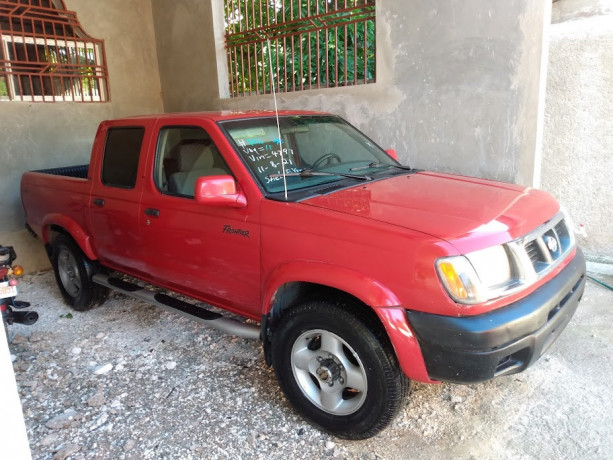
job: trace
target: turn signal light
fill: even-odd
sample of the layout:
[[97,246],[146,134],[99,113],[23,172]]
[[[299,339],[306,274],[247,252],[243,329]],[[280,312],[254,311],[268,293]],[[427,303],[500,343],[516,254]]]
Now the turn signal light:
[[24,272],[24,270],[22,266],[16,265],[17,266],[13,266],[12,271],[14,276],[22,276]]
[[445,282],[450,291],[459,299],[466,299],[468,295],[464,285],[460,277],[456,271],[452,263],[446,262],[441,262],[439,266],[440,271],[443,276]]

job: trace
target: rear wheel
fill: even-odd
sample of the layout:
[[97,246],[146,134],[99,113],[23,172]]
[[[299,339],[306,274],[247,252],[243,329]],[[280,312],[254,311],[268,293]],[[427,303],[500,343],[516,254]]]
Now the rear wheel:
[[394,419],[409,392],[409,381],[400,370],[395,356],[380,326],[364,315],[356,314],[358,310],[350,305],[337,306],[315,300],[291,310],[285,314],[275,332],[272,342],[272,355],[274,368],[283,392],[296,409],[315,424],[337,436],[350,439],[364,439],[374,435],[386,427]]
[[55,240],[53,244],[51,259],[55,274],[57,284],[66,302],[74,309],[80,311],[85,311],[103,303],[108,295],[108,289],[93,282],[92,277],[97,271],[94,262],[87,258],[76,243],[69,237],[65,235],[60,235]]

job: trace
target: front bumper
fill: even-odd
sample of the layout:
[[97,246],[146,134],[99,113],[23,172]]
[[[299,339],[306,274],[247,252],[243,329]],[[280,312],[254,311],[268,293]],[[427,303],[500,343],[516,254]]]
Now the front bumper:
[[429,377],[434,380],[468,383],[478,382],[523,371],[540,357],[556,339],[568,323],[576,310],[585,288],[585,258],[578,247],[574,258],[559,274],[527,297],[502,308],[480,315],[464,317],[450,317],[407,310],[407,318],[416,335],[424,357]]

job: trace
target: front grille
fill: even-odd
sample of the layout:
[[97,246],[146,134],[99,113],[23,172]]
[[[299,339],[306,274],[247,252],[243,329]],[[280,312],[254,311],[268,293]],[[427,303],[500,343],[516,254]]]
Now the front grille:
[[523,238],[523,248],[532,265],[537,275],[540,275],[552,268],[572,248],[574,242],[571,236],[571,232],[567,224],[561,214],[549,222],[540,227],[534,232]]
[[525,250],[533,265],[537,263],[541,260],[542,256],[537,243],[534,239],[524,245]]

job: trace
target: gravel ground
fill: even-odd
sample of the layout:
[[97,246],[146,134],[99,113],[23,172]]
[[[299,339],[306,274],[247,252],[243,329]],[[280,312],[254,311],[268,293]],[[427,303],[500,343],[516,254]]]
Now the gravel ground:
[[74,312],[63,304],[51,272],[24,277],[19,298],[32,302],[41,316],[37,324],[30,327],[15,325],[9,329],[11,352],[16,356],[14,367],[34,459],[94,458],[115,459],[263,458],[268,459],[308,458],[388,459],[457,457],[462,458],[613,458],[613,392],[609,381],[613,374],[612,291],[589,282],[581,307],[562,336],[537,364],[524,373],[477,385],[414,385],[412,395],[398,417],[386,431],[367,441],[344,441],[320,432],[296,415],[279,390],[272,369],[265,366],[259,342],[228,336],[176,315],[114,293],[103,306],[84,313]]

